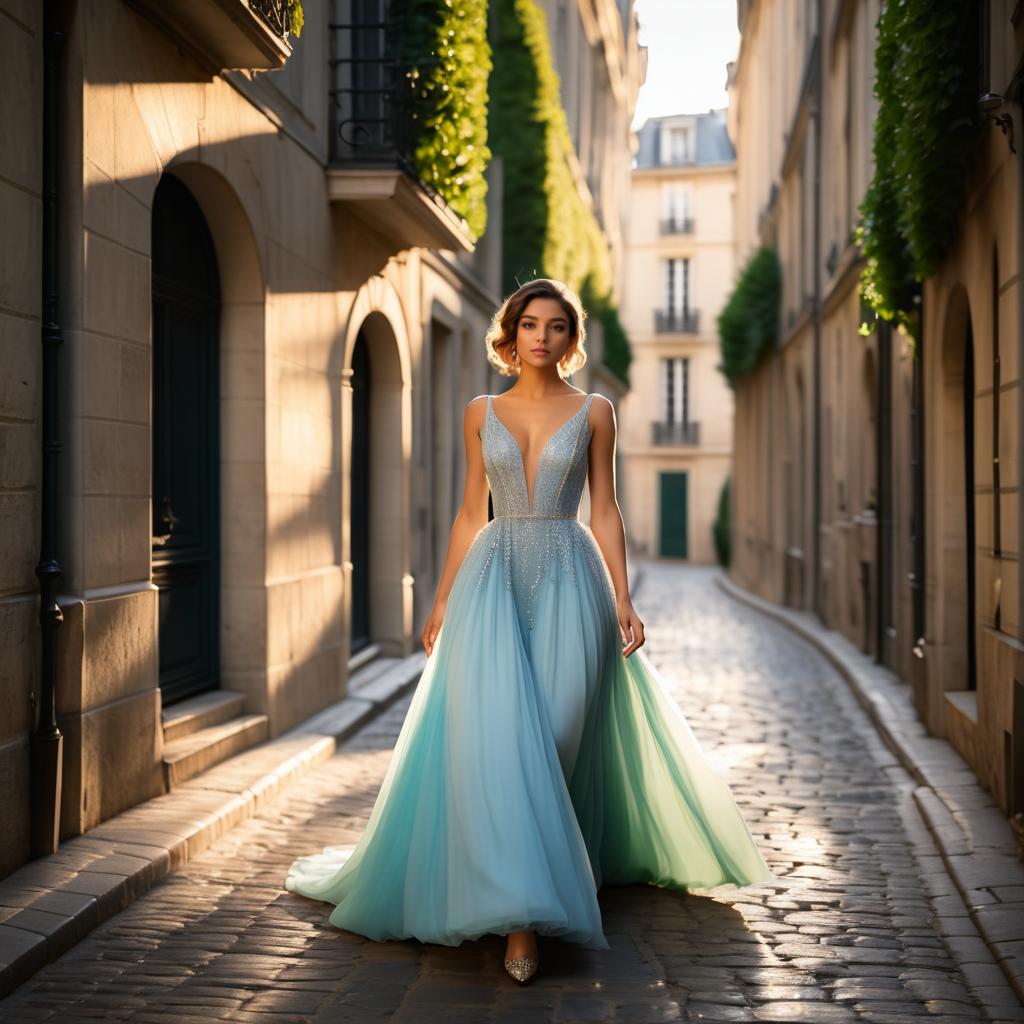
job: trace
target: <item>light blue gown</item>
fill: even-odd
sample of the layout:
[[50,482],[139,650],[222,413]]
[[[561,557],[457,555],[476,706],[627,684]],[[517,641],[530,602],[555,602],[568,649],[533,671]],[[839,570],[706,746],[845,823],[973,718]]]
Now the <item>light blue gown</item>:
[[411,938],[452,946],[484,935],[529,929],[591,948],[607,948],[596,894],[602,883],[643,883],[688,890],[765,881],[772,877],[724,780],[716,773],[642,648],[624,658],[610,575],[591,531],[578,517],[591,435],[588,394],[580,409],[551,436],[540,457],[531,509],[519,445],[488,403],[480,439],[496,517],[478,532],[453,581],[442,625],[411,702],[368,824],[355,846],[336,846],[293,861],[284,884],[289,891],[334,904],[329,923],[377,940]]

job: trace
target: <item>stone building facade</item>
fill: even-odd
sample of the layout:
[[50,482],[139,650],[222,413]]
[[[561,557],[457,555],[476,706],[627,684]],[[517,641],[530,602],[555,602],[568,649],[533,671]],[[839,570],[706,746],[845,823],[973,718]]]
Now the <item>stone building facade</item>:
[[733,419],[732,394],[719,370],[717,317],[732,285],[734,250],[732,222],[735,184],[735,155],[726,131],[724,108],[701,114],[651,118],[639,130],[639,147],[632,175],[626,247],[624,323],[634,345],[630,392],[622,404],[622,440],[626,520],[631,544],[642,553],[708,564],[716,561],[711,530],[720,494],[730,469]]
[[[1020,331],[1021,165],[1004,135],[990,125],[972,166],[961,230],[940,271],[923,284],[923,333],[917,353],[909,337],[885,325],[863,337],[858,327],[872,317],[861,305],[858,280],[864,263],[854,239],[860,206],[873,173],[874,63],[880,0],[808,4],[794,0],[754,0],[738,4],[742,47],[730,74],[729,131],[737,150],[736,266],[761,244],[776,246],[783,268],[780,344],[736,388],[733,577],[768,599],[809,610],[907,682],[928,732],[950,739],[1007,814],[1024,811],[1024,692],[1022,685],[1019,552],[1023,523],[1018,502],[1020,459]],[[978,4],[983,92],[997,93],[1021,138],[1020,63],[1024,42],[1012,3]]]
[[[41,691],[38,560],[43,499],[40,255],[44,196],[42,128],[44,6],[63,35],[56,52],[57,262],[59,349],[57,531],[59,626],[54,671],[57,722],[63,743],[58,833],[67,838],[166,790],[186,774],[178,725],[191,713],[219,744],[204,764],[280,734],[344,695],[350,671],[375,657],[404,657],[418,650],[463,484],[462,413],[469,399],[498,388],[481,342],[500,297],[501,167],[490,165],[487,232],[475,243],[458,217],[395,161],[365,162],[346,152],[352,118],[372,120],[373,110],[348,108],[337,62],[352,50],[338,35],[355,14],[349,0],[306,0],[300,39],[273,20],[285,3],[212,0],[181,6],[146,0],[70,0],[46,5],[2,0],[5,94],[22,98],[5,109],[0,181],[5,243],[0,258],[0,438],[0,786],[7,800],[0,849],[0,876],[44,850],[46,779],[32,768]],[[580,387],[598,386],[600,351]]]

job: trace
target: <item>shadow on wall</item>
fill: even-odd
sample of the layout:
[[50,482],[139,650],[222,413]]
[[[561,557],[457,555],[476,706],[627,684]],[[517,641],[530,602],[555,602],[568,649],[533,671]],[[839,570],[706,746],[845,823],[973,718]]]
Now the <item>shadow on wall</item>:
[[[359,329],[365,329],[379,389],[373,400],[372,429],[391,451],[369,480],[375,516],[383,520],[396,509],[394,493],[386,493],[385,479],[405,458],[402,435],[404,393],[409,375],[405,328],[398,293],[380,276],[389,261],[385,246],[357,222],[340,216],[323,194],[323,215],[315,243],[291,226],[281,208],[299,204],[293,193],[282,201],[262,188],[251,168],[280,161],[280,143],[273,133],[232,139],[193,150],[176,155],[165,171],[180,180],[197,202],[209,226],[217,256],[221,298],[219,322],[223,602],[225,623],[247,622],[253,588],[264,588],[275,576],[343,562],[343,474],[346,466],[343,383]],[[84,246],[85,328],[97,344],[150,346],[150,210],[159,175],[155,172],[115,181],[99,176],[86,184],[83,208],[84,231],[103,235],[105,244]],[[222,673],[238,675],[268,666],[266,645],[225,637]],[[390,565],[403,548],[392,539],[388,546],[376,541],[365,557],[381,559],[392,592],[384,603],[401,601],[402,571]],[[317,611],[326,635],[338,643],[343,607]],[[301,196],[301,219],[309,223],[316,197]],[[112,280],[122,284],[107,300],[101,295]],[[84,372],[79,364],[69,369],[73,376]],[[242,180],[238,188],[225,172]],[[387,312],[374,307],[387,300]]]

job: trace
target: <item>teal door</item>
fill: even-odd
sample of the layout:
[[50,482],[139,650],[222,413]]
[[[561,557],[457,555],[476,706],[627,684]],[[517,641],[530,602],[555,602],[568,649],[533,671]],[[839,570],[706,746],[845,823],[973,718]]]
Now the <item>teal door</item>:
[[688,557],[687,537],[688,533],[688,513],[687,494],[688,474],[684,472],[661,472],[659,476],[659,554],[663,556],[684,558]]

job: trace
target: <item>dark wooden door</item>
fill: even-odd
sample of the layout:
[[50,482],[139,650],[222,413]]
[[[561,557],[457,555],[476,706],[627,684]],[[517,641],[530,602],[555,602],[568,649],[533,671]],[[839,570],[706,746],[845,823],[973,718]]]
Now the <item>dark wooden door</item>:
[[975,543],[976,538],[975,485],[975,431],[974,427],[975,385],[972,324],[969,319],[964,350],[963,395],[964,477],[965,519],[967,621],[966,626],[966,689],[975,690],[977,685],[977,636]]
[[352,574],[350,652],[354,653],[370,644],[371,625],[370,614],[370,520],[371,506],[370,483],[371,438],[370,425],[370,362],[367,338],[360,331],[352,354],[352,433],[350,471],[351,488],[350,513],[350,535]]
[[152,440],[153,580],[159,589],[159,679],[164,705],[219,686],[219,499],[218,356],[219,289],[215,250],[205,219],[185,185],[171,175],[164,175],[155,192],[152,227],[152,377],[153,385]]
[[688,523],[687,492],[688,474],[684,472],[659,472],[659,507],[660,511],[659,532],[659,554],[668,557],[688,558],[688,547],[687,543]]

